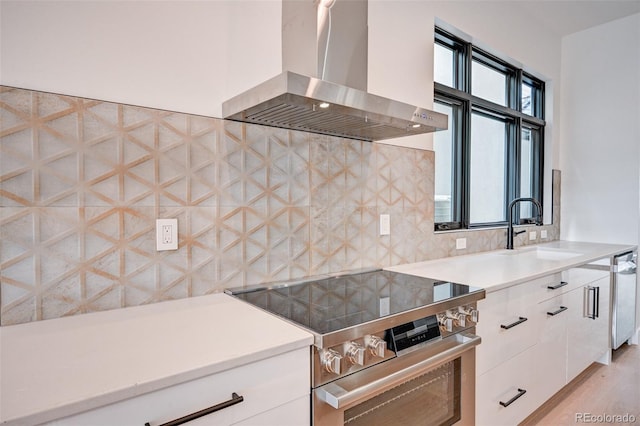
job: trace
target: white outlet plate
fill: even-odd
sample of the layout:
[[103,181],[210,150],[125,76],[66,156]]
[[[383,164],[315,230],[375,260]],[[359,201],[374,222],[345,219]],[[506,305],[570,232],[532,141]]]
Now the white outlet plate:
[[380,316],[386,316],[390,314],[390,297],[381,297],[379,300],[379,308]]
[[174,250],[178,250],[178,224],[177,219],[156,219],[156,247],[157,251]]
[[535,231],[531,231],[529,234],[529,240],[532,241],[536,240],[537,238],[537,232]]
[[388,214],[381,214],[380,217],[380,235],[390,235],[390,215]]
[[466,238],[457,238],[456,241],[456,249],[460,250],[462,249],[466,249],[467,245],[465,244],[467,243]]
[[542,230],[541,229],[540,234],[541,239],[546,239],[547,237],[547,230]]

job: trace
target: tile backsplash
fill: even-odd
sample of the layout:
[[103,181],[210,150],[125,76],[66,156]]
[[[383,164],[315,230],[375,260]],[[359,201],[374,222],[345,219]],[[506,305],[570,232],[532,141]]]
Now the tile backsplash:
[[[434,152],[237,123],[218,119],[0,86],[0,324],[7,325],[214,293],[227,288],[360,268],[387,266],[505,247],[506,229],[433,233]],[[155,244],[155,219],[178,218],[179,250],[157,252]],[[545,225],[549,240],[558,239],[560,172],[554,171],[553,225]],[[378,236],[379,214],[391,215],[391,236]],[[459,237],[467,238],[467,249],[457,251],[454,244]],[[515,244],[529,243],[520,235]]]

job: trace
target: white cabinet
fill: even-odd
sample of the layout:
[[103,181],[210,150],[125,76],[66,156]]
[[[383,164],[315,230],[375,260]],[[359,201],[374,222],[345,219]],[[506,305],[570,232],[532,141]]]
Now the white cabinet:
[[561,294],[557,296],[537,304],[536,316],[540,319],[540,329],[539,338],[533,350],[532,370],[536,372],[537,378],[535,387],[531,389],[531,397],[537,407],[566,384],[567,356],[567,326],[569,311],[566,295]]
[[482,342],[476,350],[476,424],[480,426],[514,425],[520,422],[535,408],[531,393],[535,378],[532,371],[534,356],[532,349],[537,342],[541,327],[537,307],[537,299],[541,297],[548,278],[543,278],[507,288],[487,294],[485,299],[478,302],[478,309],[480,313],[480,320],[476,327],[476,333],[482,337]]
[[478,307],[481,317],[476,329],[478,335],[482,336],[482,344],[476,349],[476,370],[478,375],[482,374],[511,358],[529,347],[535,344],[539,328],[534,313],[535,304],[531,303],[532,291],[546,280],[537,280],[531,282],[513,286],[499,291],[487,294],[485,299],[478,301]]
[[610,280],[606,277],[589,283],[567,293],[567,304],[570,308],[570,312],[568,324],[568,333],[567,382],[574,378],[594,361],[599,359],[608,353],[609,333],[609,302]]
[[531,367],[533,363],[533,353],[530,349],[525,351],[504,362],[494,369],[478,377],[476,383],[476,426],[511,426],[516,425],[529,415],[536,407],[531,394],[536,378],[536,373]]
[[[583,269],[572,269],[487,294],[486,298],[478,303],[481,318],[475,330],[482,338],[482,343],[477,349],[476,424],[480,426],[514,425],[519,423],[578,374],[608,351],[609,279],[607,272]],[[590,319],[583,316],[585,309],[598,318]]]
[[156,391],[123,401],[48,423],[50,425],[81,426],[90,425],[94,426],[129,425],[142,426],[148,423],[153,426],[168,422],[232,399],[234,393],[243,398],[242,402],[232,405],[188,423],[190,425],[258,425],[262,426],[299,425],[310,424],[310,375],[309,348],[302,348],[297,350]]

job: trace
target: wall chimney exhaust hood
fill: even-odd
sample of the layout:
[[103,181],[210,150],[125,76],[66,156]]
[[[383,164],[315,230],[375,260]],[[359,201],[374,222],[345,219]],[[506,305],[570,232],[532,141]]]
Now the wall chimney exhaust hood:
[[225,119],[367,141],[374,141],[432,132],[447,129],[448,119],[446,115],[368,93],[366,89],[367,71],[367,0],[283,0],[282,6],[283,22],[283,73],[223,103],[222,108]]

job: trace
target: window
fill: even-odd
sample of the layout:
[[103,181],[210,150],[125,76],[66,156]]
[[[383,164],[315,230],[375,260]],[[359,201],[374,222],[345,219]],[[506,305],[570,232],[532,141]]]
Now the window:
[[469,170],[469,219],[470,223],[493,223],[505,221],[506,217],[504,206],[507,199],[507,133],[508,123],[500,117],[496,117],[473,110],[471,119]]
[[[518,68],[436,27],[434,65],[435,97],[434,110],[449,115],[449,130],[434,133],[435,166],[435,230],[487,227],[506,224],[508,203],[516,197],[534,197],[542,203],[544,143],[544,83]],[[528,223],[536,212],[528,202],[519,205],[514,220],[520,223]]]
[[503,106],[507,106],[507,75],[495,69],[476,60],[473,60],[471,71],[472,82],[471,86],[472,90],[472,95],[485,99]]

